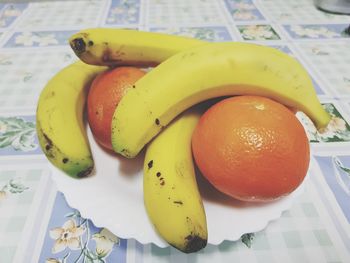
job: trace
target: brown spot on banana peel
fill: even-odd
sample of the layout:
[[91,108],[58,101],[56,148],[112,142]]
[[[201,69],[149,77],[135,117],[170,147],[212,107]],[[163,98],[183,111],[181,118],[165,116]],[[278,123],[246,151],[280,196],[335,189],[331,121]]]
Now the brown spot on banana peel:
[[185,237],[185,246],[182,251],[186,253],[191,253],[199,251],[207,245],[207,239],[204,239],[197,234],[195,234],[191,233],[191,234]]
[[146,60],[145,61],[141,60],[132,60],[128,59],[126,60],[121,57],[125,55],[125,53],[123,52],[119,52],[117,51],[113,53],[109,48],[106,48],[102,56],[101,61],[101,65],[114,66],[127,66],[148,67],[154,67],[158,65],[159,63],[158,61]]
[[128,150],[126,149],[122,149],[121,152],[121,154],[127,158],[132,158],[132,156]]
[[174,204],[183,205],[183,202],[180,200],[176,201],[173,201]]
[[150,169],[153,167],[153,160],[149,161],[147,165],[149,170]]
[[78,173],[76,176],[79,178],[87,177],[92,171],[94,167],[92,166],[91,166],[86,169]]
[[51,151],[52,147],[53,149],[53,144],[52,140],[48,137],[48,135],[41,130],[41,132],[46,143],[45,144],[45,153],[48,157],[52,157],[53,158],[54,156],[52,152]]
[[165,184],[165,182],[163,178],[161,178],[160,183],[161,186],[164,186]]
[[70,41],[70,45],[73,50],[78,56],[85,52],[86,50],[86,46],[87,46],[83,38],[79,37]]
[[[60,152],[62,152],[56,146],[55,148],[52,141],[46,133],[41,130],[40,131],[42,134],[45,141],[45,153],[48,158],[50,158],[54,159],[55,157],[55,151]],[[94,167],[94,165],[92,165],[81,171],[76,174],[72,174],[67,171],[65,172],[68,174],[73,177],[78,178],[80,178],[85,177],[91,173]],[[69,163],[69,159],[65,157],[62,159],[62,163],[67,164]],[[79,163],[75,163],[74,165],[79,167]]]

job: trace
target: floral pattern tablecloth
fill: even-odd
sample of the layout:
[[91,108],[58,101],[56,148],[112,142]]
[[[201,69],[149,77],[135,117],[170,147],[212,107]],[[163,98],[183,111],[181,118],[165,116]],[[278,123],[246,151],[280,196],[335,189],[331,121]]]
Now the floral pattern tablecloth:
[[[350,16],[324,13],[314,7],[312,0],[176,0],[88,0],[82,1],[0,2],[0,262],[170,262],[350,262],[350,26]],[[280,219],[272,222],[262,232],[245,234],[236,242],[224,241],[218,246],[209,245],[198,253],[185,255],[170,247],[162,249],[150,244],[144,245],[133,239],[121,239],[102,227],[96,227],[91,220],[81,217],[79,211],[70,207],[51,179],[47,162],[38,144],[35,127],[35,113],[37,99],[46,82],[59,70],[77,59],[67,44],[67,37],[83,28],[98,26],[127,28],[189,36],[210,41],[248,41],[275,47],[298,59],[308,71],[313,80],[316,91],[324,107],[333,116],[331,124],[325,133],[319,134],[306,116],[298,112],[298,117],[307,131],[312,148],[310,175],[303,194],[297,198],[291,209],[283,213]]]

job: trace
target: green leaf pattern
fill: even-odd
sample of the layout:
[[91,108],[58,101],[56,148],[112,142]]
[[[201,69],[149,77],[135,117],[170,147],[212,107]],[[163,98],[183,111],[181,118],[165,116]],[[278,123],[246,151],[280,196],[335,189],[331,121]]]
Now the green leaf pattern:
[[340,35],[339,33],[326,27],[318,25],[292,25],[290,29],[297,35],[303,38],[310,38],[329,37],[327,38],[339,37]]
[[207,41],[224,41],[225,39],[221,36],[220,36],[219,32],[214,29],[210,28],[198,28],[192,27],[194,28],[188,27],[169,27],[171,28],[158,29],[154,31],[168,34],[177,35],[194,38]]
[[35,142],[35,138],[36,132],[34,123],[29,121],[25,121],[24,119],[17,117],[0,117],[0,148],[12,147],[14,150],[26,152],[35,150],[39,146]]
[[256,40],[254,41],[263,40],[279,40],[280,38],[278,35],[270,25],[245,25],[243,26],[238,26],[240,32],[244,40]]
[[[45,260],[48,263],[81,262],[88,262],[95,263],[108,262],[106,260],[115,246],[119,246],[120,239],[105,228],[103,228],[98,232],[91,235],[90,231],[89,220],[83,219],[78,211],[75,211],[64,216],[69,219],[67,220],[62,227],[56,227],[50,230],[50,237],[55,240],[52,250],[54,254],[65,251],[67,251],[62,258],[49,258]],[[71,252],[71,250],[78,250],[79,254],[74,256]],[[90,245],[91,241],[94,241],[94,246]],[[76,244],[73,246],[68,244]]]
[[248,248],[251,248],[253,240],[255,236],[255,234],[253,233],[247,233],[243,235],[242,234],[241,241],[241,242],[245,244]]
[[0,202],[6,198],[7,198],[9,194],[19,194],[25,192],[23,191],[30,189],[22,183],[22,179],[20,178],[14,178],[10,180],[4,185],[0,188]]
[[344,119],[339,112],[332,103],[326,103],[322,105],[329,114],[331,115],[331,120],[328,126],[321,131],[317,130],[309,118],[304,114],[298,112],[298,116],[304,125],[309,137],[310,142],[327,142],[325,143],[332,142],[341,142],[350,141],[350,127],[348,123]]

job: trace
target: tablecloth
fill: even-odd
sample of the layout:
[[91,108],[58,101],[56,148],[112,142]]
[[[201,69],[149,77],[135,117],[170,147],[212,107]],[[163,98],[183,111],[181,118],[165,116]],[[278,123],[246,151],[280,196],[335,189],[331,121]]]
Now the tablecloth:
[[[317,10],[311,0],[168,0],[89,0],[85,1],[17,1],[0,3],[0,262],[214,262],[350,262],[350,26],[350,16],[331,14]],[[40,92],[50,78],[62,68],[77,59],[67,43],[68,36],[87,27],[110,27],[127,28],[181,35],[212,41],[236,41],[251,42],[275,47],[298,59],[311,75],[320,101],[333,118],[326,132],[319,134],[307,117],[301,113],[296,114],[307,131],[311,146],[311,160],[308,180],[304,191],[295,201],[290,209],[282,214],[280,218],[269,223],[263,231],[245,234],[239,241],[223,241],[219,246],[209,245],[200,252],[186,255],[173,248],[160,248],[151,244],[143,245],[136,240],[119,238],[102,227],[96,227],[92,221],[81,216],[78,210],[70,207],[51,179],[47,161],[38,144],[35,127],[36,105]],[[78,247],[72,242],[62,246],[59,234],[63,231],[76,231],[79,241]]]

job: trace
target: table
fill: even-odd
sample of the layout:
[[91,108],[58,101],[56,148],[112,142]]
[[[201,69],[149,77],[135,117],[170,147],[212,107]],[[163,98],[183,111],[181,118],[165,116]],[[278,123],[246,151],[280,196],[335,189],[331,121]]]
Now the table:
[[[316,9],[311,0],[177,0],[90,0],[86,1],[44,1],[0,3],[0,262],[213,262],[349,262],[350,258],[350,52],[350,16],[324,13]],[[39,147],[35,129],[35,119],[36,103],[41,90],[49,79],[62,68],[77,59],[67,43],[67,38],[82,28],[97,27],[119,27],[189,36],[210,41],[246,41],[272,46],[286,52],[300,61],[312,77],[316,91],[323,105],[333,118],[331,127],[323,134],[318,133],[302,113],[297,114],[308,133],[312,151],[309,175],[303,194],[299,196],[290,209],[282,214],[280,219],[270,222],[266,229],[257,233],[248,233],[237,241],[223,241],[219,246],[209,245],[198,253],[187,255],[170,248],[162,249],[150,244],[144,245],[133,239],[118,238],[102,227],[96,227],[91,220],[82,218],[77,210],[70,207],[51,179],[47,161]],[[60,245],[58,234],[65,229],[82,231],[81,240],[86,246],[84,251],[72,241],[68,247]],[[97,252],[100,258],[94,258]]]

